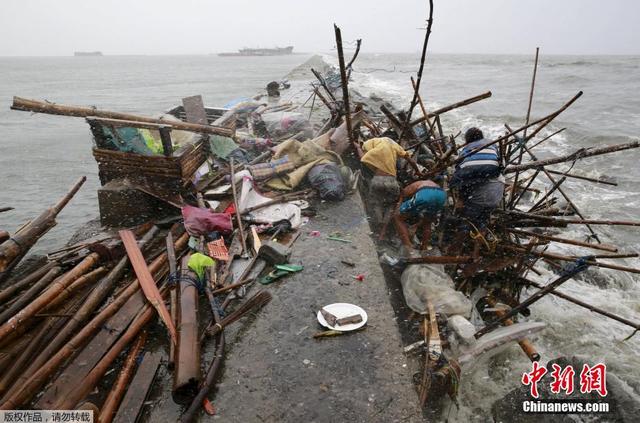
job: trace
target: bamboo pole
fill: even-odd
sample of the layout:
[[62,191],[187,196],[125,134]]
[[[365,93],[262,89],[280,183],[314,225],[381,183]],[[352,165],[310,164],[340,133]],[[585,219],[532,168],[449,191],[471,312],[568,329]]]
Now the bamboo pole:
[[231,158],[230,163],[230,171],[232,192],[236,218],[237,221],[240,238],[242,249],[242,253],[250,254],[246,244],[246,240],[244,231],[243,224],[238,206],[237,189],[236,190],[235,173],[234,160],[235,159]]
[[75,280],[69,287],[65,288],[63,292],[56,297],[52,302],[41,311],[38,315],[40,315],[54,309],[59,306],[80,289],[86,286],[86,285],[94,282],[103,276],[107,271],[107,267],[101,266],[89,272]]
[[6,322],[0,326],[0,341],[10,334],[25,322],[46,306],[52,301],[67,287],[79,277],[85,273],[96,264],[101,259],[97,253],[91,253],[70,271],[57,280],[53,282],[49,288]]
[[548,198],[557,190],[559,190],[560,186],[561,185],[567,180],[566,176],[563,176],[562,178],[557,181],[554,181],[552,188],[545,193],[543,197],[536,202],[528,211],[528,212],[532,212],[534,211],[542,205],[544,204],[547,199]]
[[571,224],[584,224],[586,223],[594,225],[630,226],[640,226],[640,221],[628,221],[606,220],[584,219],[560,219],[550,216],[545,216],[512,210],[502,211],[504,213],[525,218],[530,218],[553,222],[564,225]]
[[[532,362],[539,361],[541,357],[531,342],[527,338],[523,338],[517,341],[519,345],[522,350]],[[495,307],[496,303],[495,299],[491,297],[487,297],[486,299],[489,306]],[[504,310],[496,309],[495,313],[498,318],[502,318],[506,313]],[[505,326],[510,326],[514,324],[513,320],[508,318],[503,321]]]
[[53,280],[59,276],[62,271],[61,267],[57,266],[52,268],[14,302],[0,314],[0,323],[3,323],[13,316],[42,292]]
[[510,166],[505,169],[505,173],[509,173],[531,169],[541,168],[548,165],[556,164],[571,161],[576,161],[584,158],[596,156],[640,147],[640,141],[635,141],[630,143],[587,149],[580,149],[568,155],[530,162],[519,165]]
[[[46,348],[34,359],[22,376],[25,380],[34,373],[52,356],[61,348],[64,343],[95,310],[111,292],[116,283],[124,276],[129,264],[129,258],[125,255],[97,285],[91,292],[79,309],[75,312],[73,316],[48,344]],[[153,226],[143,237],[140,241],[140,246],[143,247],[148,244],[159,231],[158,227]]]
[[7,271],[10,266],[14,266],[17,259],[25,254],[37,241],[43,235],[56,224],[55,218],[74,196],[87,179],[83,177],[78,180],[67,194],[53,206],[45,211],[18,231],[8,240],[0,244],[0,279],[6,277],[3,273]]
[[353,131],[351,119],[350,110],[348,86],[348,82],[346,73],[344,56],[343,52],[341,32],[340,28],[334,23],[334,29],[338,56],[342,90],[343,94],[343,104],[347,133],[347,137],[352,146],[355,142],[353,138]]
[[492,96],[491,90],[486,92],[452,104],[430,112],[427,116],[423,116],[411,122],[410,124],[412,127],[418,124],[425,122],[429,118],[434,118],[440,115],[455,109],[466,106],[490,97]]
[[[177,292],[178,288],[177,283],[174,278],[177,277],[177,266],[173,238],[172,234],[169,232],[166,238],[166,249],[168,257],[170,280],[174,279],[171,287],[170,288],[170,316],[173,323],[177,328]],[[170,343],[168,368],[173,369],[175,362],[176,345],[174,343]]]
[[[564,127],[560,129],[547,136],[530,147],[530,149],[533,149],[541,144],[545,141],[562,132],[566,130],[566,127]],[[514,164],[516,160],[515,158],[514,160],[509,162],[508,164]]]
[[599,250],[613,252],[618,252],[618,248],[616,247],[603,244],[593,244],[585,242],[569,239],[553,236],[545,234],[541,234],[534,232],[527,231],[514,229],[507,229],[507,231],[516,234],[526,236],[532,236],[560,243],[573,245]]
[[[526,115],[525,126],[529,124],[531,111],[537,71],[539,51],[539,47],[536,47],[534,66],[533,74],[531,84],[528,102],[528,106]],[[514,199],[515,189],[518,184],[519,172],[516,172],[513,183],[508,204],[512,204]],[[517,164],[521,164],[522,160],[523,153],[523,149],[524,148],[520,147]],[[526,142],[527,134],[526,128],[523,132],[523,142]]]
[[[462,162],[466,158],[480,151],[481,150],[505,140],[535,125],[539,125],[532,134],[528,135],[527,140],[534,136],[560,114],[564,111],[579,98],[580,98],[584,92],[580,91],[566,103],[561,108],[554,112],[537,120],[508,133],[505,135],[494,140],[489,143],[470,151],[464,155],[459,157],[454,163],[455,164]],[[523,168],[518,170],[524,170]],[[506,168],[511,169],[512,167]]]
[[15,110],[66,116],[81,117],[85,118],[90,117],[95,117],[133,121],[150,123],[163,125],[167,124],[172,126],[175,129],[208,134],[213,134],[230,137],[234,135],[234,131],[229,128],[218,126],[196,124],[179,121],[170,121],[125,113],[102,110],[90,107],[84,107],[64,105],[57,104],[44,101],[32,100],[14,96],[11,109]]
[[48,342],[55,334],[65,322],[65,319],[58,318],[77,307],[80,302],[84,300],[82,295],[73,299],[73,301],[67,301],[60,307],[53,310],[59,313],[40,322],[40,330],[33,335],[32,339],[26,348],[22,349],[16,359],[3,375],[0,385],[0,392],[3,397],[8,394],[19,379],[18,375],[22,374],[24,370],[38,353],[42,347],[47,345]]
[[101,408],[98,420],[101,423],[111,423],[123,397],[127,387],[133,376],[136,365],[137,358],[145,343],[146,339],[146,333],[144,332],[138,336],[135,343],[130,350],[126,358],[119,374]]
[[178,341],[176,352],[174,378],[172,396],[177,403],[189,403],[198,392],[198,386],[201,380],[199,331],[198,318],[198,289],[194,282],[198,280],[196,274],[188,268],[190,253],[182,259],[180,274],[178,303],[179,301],[178,326]]
[[28,275],[21,279],[12,283],[8,282],[10,285],[1,291],[0,292],[0,304],[4,303],[5,301],[23,288],[28,286],[38,280],[43,276],[51,269],[59,264],[56,262],[49,262],[44,265],[38,269],[32,272]]
[[[633,328],[636,330],[640,330],[640,323],[631,321],[627,319],[607,311],[594,306],[588,303],[584,302],[557,290],[554,290],[550,292],[552,296],[553,295],[563,299],[587,309],[592,312],[602,315],[624,324]],[[544,288],[544,285],[538,283],[522,277],[520,279],[524,282],[533,286],[540,289]]]
[[547,169],[548,172],[552,174],[564,176],[571,178],[583,180],[596,183],[609,185],[613,186],[617,186],[619,185],[615,182],[608,181],[601,179],[591,178],[583,176],[573,174],[566,172],[562,172],[549,169]]
[[[623,271],[631,273],[640,274],[640,269],[606,263],[599,262],[594,260],[587,259],[585,263],[592,266],[610,269],[615,270]],[[553,253],[541,252],[533,251],[529,254],[543,258],[555,260],[568,261],[572,262],[576,260],[576,256],[566,256]],[[518,247],[512,247],[506,246],[506,248],[511,249],[518,251],[522,251],[522,249]]]
[[[7,410],[16,409],[34,396],[52,374],[71,356],[84,344],[85,340],[97,331],[102,326],[104,322],[112,316],[126,303],[128,299],[140,289],[137,279],[124,288],[117,297],[103,309],[77,333],[54,355],[40,368],[33,374],[8,398],[0,404],[0,409]],[[162,254],[149,266],[152,272],[158,271],[167,263],[167,254]],[[188,234],[184,233],[176,242],[174,246],[177,251],[182,250],[188,244]]]

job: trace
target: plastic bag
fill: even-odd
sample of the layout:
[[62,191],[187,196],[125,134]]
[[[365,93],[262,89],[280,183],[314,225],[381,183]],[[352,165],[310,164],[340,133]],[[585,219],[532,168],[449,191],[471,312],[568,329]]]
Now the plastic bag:
[[294,112],[275,112],[271,113],[266,113],[262,115],[262,119],[271,138],[280,139],[293,136],[302,131],[307,138],[312,138],[313,132],[312,127],[309,121],[305,118],[303,114]]
[[324,164],[319,164],[315,166],[308,172],[307,177],[312,187],[319,191],[321,199],[331,201],[340,201],[344,199],[347,189],[339,166],[333,163],[328,163]]
[[201,208],[190,206],[186,206],[182,208],[182,213],[184,220],[184,225],[188,233],[194,236],[205,235],[208,233],[216,231],[225,234],[230,234],[233,228],[230,214],[220,213],[215,213],[208,209]]
[[444,270],[444,266],[431,264],[427,265],[424,264],[408,265],[401,277],[401,282],[406,303],[413,311],[423,314],[427,313],[427,299],[431,302],[436,312],[449,316],[457,314],[469,319],[472,306],[470,300],[462,293],[454,289],[453,283]]

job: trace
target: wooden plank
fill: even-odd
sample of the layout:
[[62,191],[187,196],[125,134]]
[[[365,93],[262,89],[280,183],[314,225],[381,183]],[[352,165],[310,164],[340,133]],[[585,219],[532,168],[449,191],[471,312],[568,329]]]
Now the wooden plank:
[[157,311],[161,319],[168,328],[173,343],[177,345],[177,335],[175,327],[154,280],[149,270],[142,254],[137,244],[134,234],[128,230],[122,230],[118,232],[122,240],[128,256],[140,284],[142,290],[151,304]]
[[208,125],[207,116],[204,106],[203,100],[201,95],[196,95],[188,97],[182,99],[182,101],[185,112],[187,122],[192,123],[203,125]]
[[144,356],[142,361],[125,395],[114,419],[112,423],[133,423],[137,421],[140,416],[141,411],[159,367],[162,357],[161,353],[153,353],[147,352]]

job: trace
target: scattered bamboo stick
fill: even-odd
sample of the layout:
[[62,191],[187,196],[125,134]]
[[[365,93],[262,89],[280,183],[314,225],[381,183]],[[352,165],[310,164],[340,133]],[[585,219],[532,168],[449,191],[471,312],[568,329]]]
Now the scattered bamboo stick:
[[[537,71],[539,51],[539,47],[536,47],[534,66],[533,74],[531,84],[528,102],[528,106],[526,116],[525,125],[529,125],[531,111]],[[515,189],[518,184],[519,172],[516,172],[513,183],[508,204],[512,204],[514,199]],[[519,156],[518,154],[517,164],[521,164],[523,155],[523,150],[522,145],[519,149]],[[527,134],[527,128],[523,132],[523,142],[526,142]]]
[[241,218],[239,209],[235,178],[234,160],[235,159],[231,158],[230,163],[230,170],[232,193],[236,219],[237,221],[240,238],[241,243],[242,247],[242,253],[250,254],[248,249],[247,249],[245,236],[242,219]]
[[111,423],[123,397],[127,386],[133,376],[134,370],[136,366],[136,360],[144,345],[146,340],[146,333],[144,332],[138,336],[136,342],[130,350],[125,360],[121,370],[100,411],[99,420],[100,423]]
[[[74,409],[78,403],[90,393],[104,375],[113,362],[132,340],[136,338],[140,332],[152,319],[155,313],[154,307],[150,304],[146,304],[143,310],[135,319],[118,340],[103,357],[68,396],[60,399],[53,409]],[[165,286],[163,293],[167,291]]]
[[272,298],[271,294],[265,291],[259,291],[259,292],[246,301],[230,314],[223,318],[221,322],[215,324],[210,330],[209,335],[213,336],[220,332],[230,324],[240,319],[254,309],[260,308],[269,302]]
[[[592,266],[610,269],[615,270],[623,271],[631,273],[640,274],[640,269],[606,263],[599,262],[594,260],[586,260],[587,264]],[[532,251],[530,254],[536,256],[548,259],[564,261],[575,261],[577,257],[573,256],[566,256],[558,254],[553,253]],[[522,249],[518,247],[513,247],[505,246],[509,249],[514,249],[518,251],[522,251]]]
[[[169,266],[170,278],[175,278],[177,275],[177,261],[175,253],[173,237],[170,231],[166,238],[166,248]],[[178,282],[174,280],[173,286],[170,287],[170,316],[173,323],[177,328],[177,319],[178,315],[177,310],[178,305],[177,294],[178,288]],[[170,343],[169,350],[169,355],[168,368],[173,369],[175,364],[176,346],[174,343]]]
[[[102,326],[104,322],[117,312],[128,299],[140,289],[139,282],[135,280],[124,289],[120,293],[111,303],[104,308],[89,322],[77,333],[54,355],[40,368],[21,384],[8,398],[4,399],[0,405],[0,409],[7,410],[16,409],[33,397],[51,375],[72,355],[78,350],[87,338],[93,334]],[[151,271],[158,269],[165,265],[167,258],[165,253],[156,259],[150,267]],[[176,241],[175,246],[176,250],[182,250],[186,245],[188,241],[188,234],[185,233]]]
[[[114,286],[123,276],[126,271],[129,264],[129,258],[125,255],[95,287],[73,316],[48,344],[45,348],[33,361],[21,377],[25,380],[33,374],[52,356],[59,350],[64,343],[88,318],[91,315],[110,293]],[[154,226],[143,236],[139,244],[142,249],[151,241],[158,231],[158,227]],[[152,265],[154,273],[159,266]]]
[[505,169],[505,173],[510,173],[523,170],[540,168],[544,166],[571,161],[576,161],[584,158],[596,156],[640,147],[640,141],[634,141],[634,142],[603,147],[586,149],[582,148],[568,155],[530,162],[519,165],[510,166]]
[[474,336],[478,338],[499,326],[507,320],[519,313],[523,309],[527,308],[531,305],[580,272],[587,268],[586,264],[580,264],[564,271],[562,275],[555,280],[546,285],[546,286],[533,294],[526,300],[522,302],[517,306],[513,308],[494,321],[489,323],[475,333]]
[[418,118],[410,123],[412,127],[418,124],[422,123],[428,118],[434,118],[440,115],[455,109],[466,106],[490,97],[492,96],[491,90],[486,92],[452,104],[433,111],[429,113],[425,118],[425,116]]
[[[640,330],[640,323],[631,321],[625,318],[619,316],[613,313],[606,311],[561,292],[554,290],[550,292],[551,294],[587,309],[593,312],[607,317],[631,327],[636,330]],[[531,280],[523,278],[519,278],[524,282],[533,286],[540,289],[544,288],[544,285],[543,285]]]
[[38,280],[48,272],[49,270],[58,265],[58,263],[54,262],[49,262],[44,265],[23,278],[19,280],[12,283],[8,282],[9,286],[8,286],[0,292],[0,303],[4,303],[7,299],[11,297],[17,292],[33,283]]
[[81,262],[59,279],[53,282],[49,288],[6,322],[0,326],[0,340],[3,339],[46,306],[69,285],[95,265],[100,259],[98,253],[91,253]]
[[618,252],[618,248],[616,247],[603,244],[593,244],[585,242],[569,239],[554,236],[546,234],[542,234],[535,232],[513,229],[507,229],[509,232],[520,235],[527,236],[532,236],[560,243],[574,245],[593,249],[606,251],[613,252]]

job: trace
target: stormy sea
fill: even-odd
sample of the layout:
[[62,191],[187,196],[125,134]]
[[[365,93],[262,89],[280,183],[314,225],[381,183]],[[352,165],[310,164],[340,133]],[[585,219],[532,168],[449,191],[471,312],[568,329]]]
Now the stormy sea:
[[[84,119],[32,114],[8,110],[13,95],[75,105],[93,105],[103,109],[152,115],[175,106],[184,97],[201,93],[207,105],[221,106],[236,98],[252,96],[270,81],[280,79],[311,55],[268,57],[224,57],[204,56],[139,56],[0,58],[0,207],[9,206],[16,210],[0,214],[0,228],[11,232],[57,200],[78,177],[85,174],[89,180],[58,218],[58,225],[38,243],[33,251],[42,252],[62,246],[75,231],[98,215],[96,190],[99,186],[97,166],[91,154],[91,135]],[[585,94],[541,133],[539,139],[564,127],[568,128],[535,149],[540,159],[569,153],[581,148],[637,141],[640,129],[640,56],[548,56],[541,53],[532,110],[532,121],[556,110],[581,89]],[[420,94],[430,110],[491,90],[491,98],[443,115],[442,123],[447,134],[478,125],[490,138],[504,133],[504,122],[516,128],[525,122],[534,55],[432,55],[428,56]],[[551,295],[531,306],[532,318],[547,322],[549,328],[533,340],[545,362],[554,357],[580,354],[592,362],[604,361],[609,371],[621,379],[632,396],[640,393],[640,334],[625,340],[634,330]],[[633,150],[577,161],[571,173],[617,181],[618,187],[571,179],[563,185],[583,214],[594,219],[640,220],[640,150]],[[461,383],[460,406],[449,411],[451,420],[487,421],[492,403],[520,384],[521,373],[530,370],[530,363],[516,345],[492,359],[488,366],[481,365]],[[399,108],[407,107],[412,94],[410,76],[415,75],[419,58],[412,54],[361,54],[354,67],[352,86],[363,95],[379,95]],[[640,321],[640,276],[601,268],[588,270],[583,277],[565,283],[561,291],[631,320]],[[640,251],[640,228],[599,225],[595,229],[605,243],[617,245],[627,252]],[[563,233],[566,238],[586,239],[586,229],[575,224]],[[556,244],[548,251],[577,255],[586,252],[578,247]],[[543,266],[543,275],[528,275],[541,283],[552,279],[554,274]],[[615,260],[622,265],[640,268],[640,259]],[[549,182],[541,178],[537,188],[550,188]],[[327,53],[325,60],[333,64],[336,59]],[[558,165],[555,169],[565,170],[570,165]],[[283,100],[295,93],[283,92]]]

